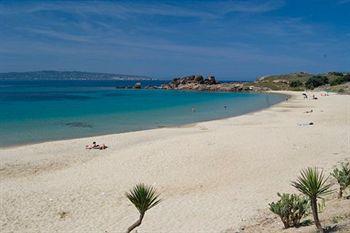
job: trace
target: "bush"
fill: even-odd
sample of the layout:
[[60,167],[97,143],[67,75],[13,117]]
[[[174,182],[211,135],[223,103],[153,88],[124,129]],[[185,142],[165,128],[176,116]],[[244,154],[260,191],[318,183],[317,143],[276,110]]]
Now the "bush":
[[298,195],[294,194],[288,194],[284,193],[282,194],[278,193],[277,195],[281,198],[277,202],[273,202],[269,204],[270,208],[271,211],[279,216],[284,225],[285,228],[294,227],[296,227],[300,225],[300,220],[306,215],[307,215],[310,205],[309,203],[309,199],[303,196]]
[[330,75],[339,76],[343,76],[343,73],[339,72],[329,72]]
[[330,85],[333,86],[342,84],[348,82],[350,82],[350,74],[346,74],[348,75],[343,75],[345,76],[338,77],[331,81]]
[[329,83],[329,81],[327,77],[325,76],[315,76],[311,77],[307,80],[305,84],[306,88],[310,89],[314,89],[315,88]]
[[343,191],[349,186],[350,186],[350,164],[348,163],[342,163],[340,167],[341,168],[335,168],[331,174],[337,181],[339,185],[339,189],[338,198],[342,198]]
[[292,88],[296,88],[304,85],[303,84],[300,80],[294,80],[290,82],[289,86]]

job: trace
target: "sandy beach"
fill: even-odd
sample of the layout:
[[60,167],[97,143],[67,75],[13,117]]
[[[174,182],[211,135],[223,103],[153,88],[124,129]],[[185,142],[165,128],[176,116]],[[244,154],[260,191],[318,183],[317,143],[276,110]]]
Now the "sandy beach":
[[[236,117],[171,128],[165,128],[88,138],[51,142],[0,149],[0,194],[1,198],[0,225],[0,232],[124,232],[138,217],[138,213],[123,194],[138,182],[154,185],[161,194],[163,201],[147,213],[138,232],[223,232],[238,228],[252,219],[261,211],[268,208],[268,203],[277,199],[276,192],[296,192],[289,184],[298,174],[300,169],[310,166],[322,167],[328,172],[338,162],[350,158],[350,96],[331,94],[325,97],[316,92],[318,100],[304,100],[300,92],[282,92],[291,96],[288,100],[264,110]],[[85,146],[93,141],[110,146],[107,150],[86,150]],[[313,113],[304,113],[312,109]],[[315,125],[307,125],[311,121]]]

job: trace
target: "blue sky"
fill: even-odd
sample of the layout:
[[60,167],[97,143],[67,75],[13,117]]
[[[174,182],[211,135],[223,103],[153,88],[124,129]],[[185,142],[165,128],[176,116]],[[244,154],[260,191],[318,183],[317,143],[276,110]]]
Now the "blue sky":
[[314,72],[337,71],[350,71],[350,0],[306,0],[208,1],[189,1],[0,1],[0,72],[43,70],[72,70],[147,75],[159,78],[169,78],[190,74],[212,74],[220,79],[251,80],[263,75],[301,71]]

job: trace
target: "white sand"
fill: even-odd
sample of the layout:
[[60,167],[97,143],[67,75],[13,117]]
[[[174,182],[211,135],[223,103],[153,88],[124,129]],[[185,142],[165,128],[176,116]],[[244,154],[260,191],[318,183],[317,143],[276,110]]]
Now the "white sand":
[[[231,228],[236,229],[258,213],[262,209],[266,209],[269,202],[276,199],[276,192],[294,191],[289,182],[296,177],[300,169],[309,166],[320,166],[328,170],[339,161],[350,157],[350,96],[334,95],[313,100],[303,100],[300,93],[288,93],[294,95],[292,99],[262,111],[232,118],[200,123],[190,126],[175,128],[167,128],[81,139],[51,142],[5,149],[0,149],[1,213],[0,232],[122,232],[138,218],[138,213],[124,196],[125,192],[138,182],[153,184],[162,194],[163,201],[147,213],[138,232],[222,232]],[[83,148],[94,140],[109,145],[109,149],[102,151],[95,150],[89,151]],[[298,126],[297,123],[305,123],[314,122],[314,126]],[[58,215],[61,211],[68,212],[63,219]],[[304,114],[308,109],[314,109],[312,114]]]

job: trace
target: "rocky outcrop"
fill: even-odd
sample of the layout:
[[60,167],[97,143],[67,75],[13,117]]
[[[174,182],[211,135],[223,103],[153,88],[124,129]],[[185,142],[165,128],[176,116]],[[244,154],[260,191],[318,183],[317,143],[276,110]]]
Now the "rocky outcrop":
[[187,76],[179,78],[175,78],[170,84],[175,87],[182,86],[180,85],[194,84],[198,84],[211,85],[219,83],[216,81],[214,76],[207,76],[209,77],[205,79],[202,75],[190,75],[192,76]]
[[237,82],[224,83],[220,83],[216,81],[215,77],[210,75],[206,78],[200,75],[192,75],[173,79],[170,83],[164,84],[160,87],[163,89],[187,90],[206,91],[218,91],[231,92],[254,91],[265,91],[269,88],[265,88],[250,86],[248,86],[243,83]]
[[162,86],[163,89],[180,89],[178,90],[185,89],[198,89],[206,87],[204,86],[209,86],[213,85],[218,84],[214,76],[209,76],[205,78],[201,75],[190,75],[192,76],[187,76],[173,79],[171,82]]

